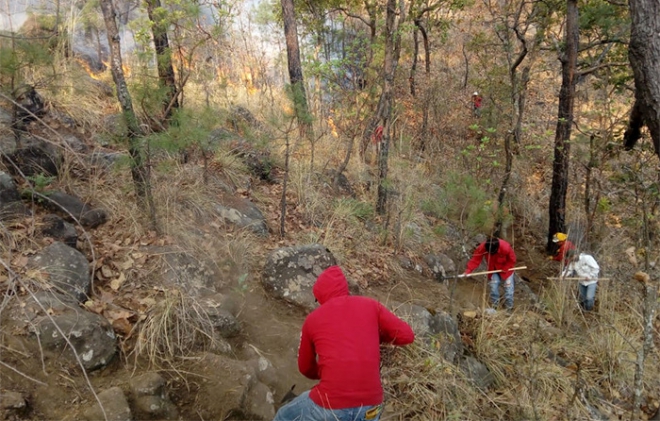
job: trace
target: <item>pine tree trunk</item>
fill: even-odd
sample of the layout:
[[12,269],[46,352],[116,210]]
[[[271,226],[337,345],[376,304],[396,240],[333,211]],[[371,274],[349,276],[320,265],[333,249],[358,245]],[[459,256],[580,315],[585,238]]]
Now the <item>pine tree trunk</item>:
[[312,120],[306,96],[306,90],[304,84],[298,39],[297,28],[295,17],[293,0],[281,0],[283,15],[284,29],[287,51],[288,69],[296,117],[300,125],[301,136],[310,139],[314,138],[312,127]]
[[161,8],[161,0],[146,0],[147,10],[149,18],[152,23],[152,33],[157,59],[157,67],[160,84],[168,90],[163,101],[163,119],[168,121],[172,114],[173,110],[179,108],[179,104],[171,53],[166,25],[156,16],[156,9]]
[[631,32],[629,47],[629,59],[634,73],[636,102],[631,118],[631,128],[637,127],[636,136],[631,132],[626,132],[626,146],[632,147],[642,134],[640,130],[642,123],[647,126],[652,138],[656,153],[660,157],[660,35],[660,3],[656,0],[630,0]]
[[[383,131],[383,136],[379,153],[378,167],[379,171],[378,184],[378,194],[376,208],[377,213],[381,215],[386,213],[388,194],[389,188],[387,184],[389,148],[390,144],[391,124],[391,115],[393,107],[393,96],[394,78],[400,52],[400,37],[397,33],[396,17],[397,13],[396,6],[396,0],[387,0],[385,55],[383,69],[384,76],[383,89],[379,106],[382,105]],[[403,14],[400,14],[400,19],[403,20]]]
[[123,70],[121,53],[119,32],[115,18],[116,14],[112,0],[100,0],[111,54],[110,61],[111,71],[116,88],[117,95],[128,130],[129,152],[131,159],[131,171],[137,197],[140,205],[148,214],[152,228],[158,231],[154,206],[149,181],[149,173],[143,159],[143,152],[141,143],[143,134],[132,105],[132,100],[128,89]]
[[570,156],[570,139],[573,121],[577,58],[579,31],[577,0],[567,0],[566,30],[565,37],[565,49],[560,58],[562,66],[562,83],[559,96],[558,117],[555,139],[552,184],[549,205],[549,229],[546,250],[551,251],[553,246],[552,237],[554,233],[564,231],[565,227],[566,196],[567,192],[569,160]]

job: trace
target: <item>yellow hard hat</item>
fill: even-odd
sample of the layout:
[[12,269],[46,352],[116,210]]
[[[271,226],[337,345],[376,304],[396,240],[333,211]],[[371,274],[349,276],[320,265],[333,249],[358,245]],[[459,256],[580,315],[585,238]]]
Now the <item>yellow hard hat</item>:
[[567,239],[567,234],[561,233],[555,233],[552,240],[554,242],[559,242],[566,241]]

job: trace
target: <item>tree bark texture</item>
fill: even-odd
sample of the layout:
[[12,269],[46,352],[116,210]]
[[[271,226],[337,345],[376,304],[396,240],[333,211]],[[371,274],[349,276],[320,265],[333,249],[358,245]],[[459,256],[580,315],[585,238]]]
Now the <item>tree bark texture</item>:
[[[656,154],[660,157],[660,2],[656,0],[630,0],[629,4],[631,20],[631,34],[629,46],[629,60],[634,73],[636,102],[631,117],[631,123],[629,128],[639,128],[639,123],[643,122],[648,128],[652,138]],[[627,132],[626,147],[632,147],[642,133]]]
[[111,71],[116,88],[118,98],[128,130],[129,152],[131,159],[131,173],[139,203],[143,209],[147,211],[153,228],[157,229],[155,211],[149,183],[148,171],[143,159],[141,142],[143,134],[133,108],[132,101],[128,88],[123,70],[119,33],[116,21],[116,14],[112,0],[101,0],[100,4],[104,19],[111,54],[110,61]]
[[[388,162],[391,128],[391,116],[393,105],[393,94],[394,78],[399,56],[400,46],[400,37],[397,33],[396,17],[397,13],[396,6],[396,0],[388,0],[387,4],[385,36],[386,36],[383,70],[384,75],[383,82],[383,90],[380,103],[383,107],[382,119],[383,118],[384,135],[381,143],[378,162],[379,175],[378,180],[378,192],[376,208],[377,213],[381,215],[385,214],[387,205],[388,193],[389,188],[387,184],[388,168]],[[403,14],[401,13],[400,19],[403,19]]]
[[567,0],[567,8],[565,36],[565,49],[560,57],[562,68],[562,82],[559,97],[558,118],[555,137],[552,184],[549,202],[549,229],[546,249],[551,252],[553,246],[552,239],[553,234],[557,232],[563,232],[565,228],[565,222],[566,200],[570,154],[570,139],[573,122],[576,76],[577,57],[579,37],[578,9],[577,0]]
[[160,0],[146,0],[148,17],[152,24],[152,34],[157,60],[157,67],[160,84],[168,90],[163,101],[163,118],[167,121],[171,117],[173,110],[179,108],[179,104],[171,53],[166,24],[157,15],[157,9],[162,8]]
[[301,135],[306,138],[313,139],[312,126],[304,82],[301,63],[296,21],[295,16],[293,0],[281,0],[285,38],[286,42],[288,69],[296,116],[301,128]]

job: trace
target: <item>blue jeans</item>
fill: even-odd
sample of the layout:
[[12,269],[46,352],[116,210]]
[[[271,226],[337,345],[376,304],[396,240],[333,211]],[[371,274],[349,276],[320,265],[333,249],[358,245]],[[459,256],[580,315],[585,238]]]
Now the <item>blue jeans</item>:
[[280,408],[277,413],[273,421],[378,421],[382,412],[382,405],[356,407],[332,410],[321,407],[309,398],[309,391],[305,391],[293,400]]
[[597,283],[593,283],[585,286],[579,283],[579,290],[580,304],[584,310],[588,311],[592,310],[594,305],[597,286]]
[[[499,294],[499,288],[501,281],[500,274],[496,273],[497,274],[493,274],[489,282],[488,282],[490,294],[490,299],[492,307],[496,308],[499,302],[500,295]],[[514,274],[513,274],[504,281],[504,289],[505,305],[507,309],[512,309],[514,300]]]

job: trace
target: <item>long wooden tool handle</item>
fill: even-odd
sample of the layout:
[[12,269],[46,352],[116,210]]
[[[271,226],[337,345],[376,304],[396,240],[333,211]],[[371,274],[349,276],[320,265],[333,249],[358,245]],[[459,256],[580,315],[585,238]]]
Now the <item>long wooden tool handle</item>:
[[[547,277],[548,280],[587,280],[587,278],[585,277]],[[609,278],[596,278],[597,281],[608,281],[611,279]]]
[[[490,274],[503,272],[503,270],[496,270],[492,271],[475,272],[468,274],[463,274],[457,276],[459,277],[469,277],[473,276]],[[528,269],[527,268],[526,266],[521,266],[519,267],[515,267],[510,269],[510,271],[520,270],[524,269]]]

